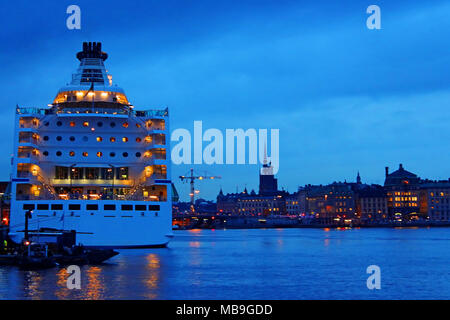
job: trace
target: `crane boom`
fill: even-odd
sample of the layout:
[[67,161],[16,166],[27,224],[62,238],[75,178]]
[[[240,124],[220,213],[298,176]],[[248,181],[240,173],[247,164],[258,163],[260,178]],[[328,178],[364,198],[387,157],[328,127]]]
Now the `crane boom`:
[[211,176],[206,174],[204,175],[194,175],[194,170],[192,167],[190,170],[190,175],[179,176],[182,182],[183,181],[189,181],[190,185],[190,194],[191,210],[194,211],[194,207],[195,189],[194,181],[197,180],[202,180],[211,179],[209,180],[216,179],[221,179],[221,177],[219,176]]

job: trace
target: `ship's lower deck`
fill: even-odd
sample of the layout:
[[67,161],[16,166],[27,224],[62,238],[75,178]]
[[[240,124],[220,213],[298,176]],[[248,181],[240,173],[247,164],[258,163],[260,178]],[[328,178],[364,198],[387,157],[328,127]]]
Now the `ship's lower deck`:
[[131,201],[81,200],[28,200],[26,201],[13,201],[11,205],[11,218],[10,227],[11,233],[20,239],[24,236],[25,214],[26,210],[32,210],[32,217],[29,221],[29,229],[51,228],[77,231],[77,242],[86,246],[116,248],[130,248],[161,247],[166,246],[172,236],[172,210],[170,202]]

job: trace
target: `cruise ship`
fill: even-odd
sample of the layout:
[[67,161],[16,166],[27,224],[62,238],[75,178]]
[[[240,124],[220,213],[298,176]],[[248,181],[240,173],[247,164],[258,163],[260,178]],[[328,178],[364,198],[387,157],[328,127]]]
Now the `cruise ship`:
[[69,84],[61,88],[51,104],[44,108],[17,107],[15,121],[10,226],[10,234],[16,239],[24,236],[25,212],[32,210],[32,217],[28,222],[30,230],[49,228],[59,230],[76,230],[77,242],[90,247],[131,248],[164,247],[172,237],[172,215],[168,109],[148,110],[137,110],[129,101],[123,89],[114,84],[104,64],[108,57],[99,42],[84,42],[82,51],[75,54],[80,63]]

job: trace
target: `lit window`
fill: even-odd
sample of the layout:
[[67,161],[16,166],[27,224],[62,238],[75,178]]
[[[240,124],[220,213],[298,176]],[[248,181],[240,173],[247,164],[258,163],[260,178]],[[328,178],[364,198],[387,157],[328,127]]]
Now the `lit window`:
[[97,157],[102,157],[102,152],[97,152]]
[[125,128],[128,128],[129,124],[126,122],[124,122],[122,126]]
[[86,156],[87,158],[88,154],[87,152],[83,152],[82,154],[85,158]]
[[75,126],[75,122],[73,121],[71,121],[70,124],[71,127],[74,127]]
[[83,126],[86,127],[90,126],[89,125],[89,122],[85,121],[84,123],[83,121]]
[[137,137],[136,140],[136,142],[139,142],[137,143],[141,142],[141,138]]
[[69,154],[71,157],[75,156],[75,152],[74,151],[70,151]]
[[124,142],[128,142],[128,138],[127,137],[123,137],[122,140]]
[[102,137],[98,137],[95,139],[99,142],[103,141],[102,140]]
[[151,157],[151,152],[150,151],[146,151],[144,154],[145,157]]
[[151,136],[146,136],[145,138],[145,142],[151,142],[152,140]]
[[116,140],[114,137],[110,137],[110,142],[115,142]]
[[136,127],[139,128],[141,128],[141,125],[138,123],[136,123]]

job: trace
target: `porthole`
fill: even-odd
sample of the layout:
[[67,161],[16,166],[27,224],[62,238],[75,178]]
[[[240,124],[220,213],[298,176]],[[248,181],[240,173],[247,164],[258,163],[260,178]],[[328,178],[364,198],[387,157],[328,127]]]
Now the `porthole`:
[[136,123],[136,127],[139,128],[141,128],[141,125],[138,123]]
[[87,136],[83,136],[82,140],[85,142],[89,141],[88,140],[88,137]]
[[111,122],[110,125],[112,128],[116,126],[115,122]]
[[61,120],[60,122],[59,120],[56,124],[57,126],[61,126],[62,124]]
[[62,139],[62,137],[61,136],[57,136],[56,139],[57,141],[61,141]]
[[73,136],[72,136],[68,139],[73,142],[74,140],[75,142],[75,137]]
[[83,121],[83,126],[86,127],[90,126],[89,125],[89,122],[85,121],[84,123]]
[[97,152],[96,156],[97,154],[97,157],[102,157],[103,153],[102,155],[102,152]]
[[48,156],[49,152],[48,154],[48,151],[44,151],[43,154],[44,156]]
[[125,128],[128,128],[129,124],[126,122],[125,122],[121,125]]
[[141,153],[140,152],[136,152],[135,156],[136,154],[136,157],[139,157],[137,158],[141,157]]
[[97,142],[101,142],[103,140],[102,137],[100,137],[100,136],[96,138]]
[[128,153],[127,152],[123,152],[123,157],[128,157]]
[[73,121],[71,121],[70,124],[71,127],[74,127],[75,126],[75,122]]
[[110,157],[115,157],[115,152],[110,152]]
[[61,156],[62,154],[62,152],[61,151],[57,151],[56,154],[57,156]]
[[47,128],[49,126],[49,122],[45,122],[44,124]]
[[84,152],[81,154],[85,157],[89,156],[88,155],[88,152]]
[[48,141],[49,139],[49,137],[48,136],[44,136],[43,139],[44,141]]
[[98,122],[97,125],[98,127],[102,127],[103,126],[103,122]]
[[136,140],[136,142],[140,143],[142,141],[140,137],[137,137]]
[[128,142],[128,138],[127,137],[123,137],[122,140],[124,142]]
[[115,142],[116,140],[114,137],[110,137],[110,142]]
[[70,151],[69,154],[71,157],[75,156],[75,152],[74,151]]

